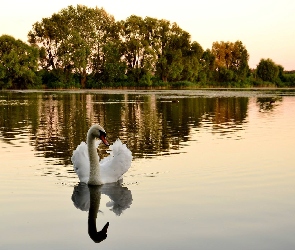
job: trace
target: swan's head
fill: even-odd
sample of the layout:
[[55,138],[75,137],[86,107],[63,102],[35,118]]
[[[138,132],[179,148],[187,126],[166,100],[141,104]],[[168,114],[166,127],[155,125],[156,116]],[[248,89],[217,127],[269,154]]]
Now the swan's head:
[[98,124],[96,124],[92,126],[91,127],[88,132],[88,136],[91,136],[95,138],[99,138],[106,146],[109,146],[109,144],[107,140],[106,139],[106,133],[103,127],[102,127]]

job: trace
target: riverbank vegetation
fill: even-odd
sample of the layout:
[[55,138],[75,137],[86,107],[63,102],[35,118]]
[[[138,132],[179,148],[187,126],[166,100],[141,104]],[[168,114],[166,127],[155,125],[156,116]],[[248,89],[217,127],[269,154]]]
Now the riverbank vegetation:
[[247,49],[241,41],[229,42],[213,42],[211,49],[204,50],[198,42],[192,41],[190,34],[182,29],[176,24],[166,20],[147,17],[143,18],[135,15],[130,16],[125,20],[117,21],[102,8],[91,8],[82,5],[70,6],[34,24],[28,34],[29,45],[8,35],[1,35],[0,40],[0,89],[39,88],[97,88],[120,87],[161,87],[166,88],[201,87],[295,87],[295,72],[285,72],[282,66],[277,64],[270,59],[261,59],[256,69],[250,69],[248,64],[249,56]]

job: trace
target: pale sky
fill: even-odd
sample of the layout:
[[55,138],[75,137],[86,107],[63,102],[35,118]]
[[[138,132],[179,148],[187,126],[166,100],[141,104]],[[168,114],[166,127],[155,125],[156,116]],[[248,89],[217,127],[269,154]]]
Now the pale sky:
[[192,0],[184,0],[180,1],[166,0],[151,0],[147,1],[133,0],[55,0],[48,1],[34,0],[0,0],[0,35],[7,34],[26,42],[28,33],[31,29],[33,24],[45,17],[49,17],[53,14],[70,5],[84,4],[88,7],[102,7],[118,21],[126,18],[133,14],[143,17],[148,16],[175,22],[184,30],[191,34],[192,41],[196,41],[202,46],[204,50],[212,47],[212,43],[217,41],[234,42],[238,40],[242,41],[250,55],[249,66],[255,69],[261,58],[271,58],[275,63],[280,64],[287,70],[295,70],[295,0]]

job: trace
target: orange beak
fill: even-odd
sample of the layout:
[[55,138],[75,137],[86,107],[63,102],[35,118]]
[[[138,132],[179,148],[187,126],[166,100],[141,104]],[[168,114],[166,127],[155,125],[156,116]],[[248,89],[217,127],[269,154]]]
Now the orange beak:
[[100,137],[99,137],[106,146],[109,146],[109,144],[107,140],[106,139],[105,135],[100,135]]

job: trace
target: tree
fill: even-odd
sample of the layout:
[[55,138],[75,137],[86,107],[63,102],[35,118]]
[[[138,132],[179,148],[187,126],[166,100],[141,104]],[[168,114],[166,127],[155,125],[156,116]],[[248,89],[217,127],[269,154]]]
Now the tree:
[[226,42],[220,41],[222,42],[214,42],[212,46],[212,53],[215,58],[215,63],[217,75],[217,80],[222,82],[229,81],[240,81],[245,79],[249,70],[248,62],[249,58],[249,55],[245,47],[240,40],[234,43],[230,42]]
[[277,80],[279,73],[279,68],[272,60],[268,58],[269,59],[261,59],[258,65],[257,64],[256,72],[257,76],[263,80],[264,81],[273,82],[273,83]]
[[122,28],[121,32],[121,36],[123,48],[123,52],[126,64],[127,64],[127,74],[130,79],[138,84],[141,77],[141,72],[144,67],[145,61],[144,62],[145,54],[145,46],[146,46],[144,34],[144,21],[140,16],[132,15],[126,19],[127,20],[120,23]]
[[247,77],[249,70],[249,64],[248,66],[249,56],[248,51],[247,51],[245,46],[243,45],[241,41],[237,41],[233,44],[232,59],[232,65],[231,67],[235,74],[235,80],[238,81],[243,80]]
[[159,44],[158,40],[159,38],[158,30],[158,25],[159,21],[155,18],[147,17],[144,19],[136,15],[132,15],[125,20],[121,22],[121,37],[123,48],[123,57],[126,63],[127,67],[127,74],[130,81],[133,81],[138,84],[149,85],[151,84],[150,78],[154,74],[157,61],[157,55]]
[[101,71],[96,73],[94,78],[99,84],[102,88],[104,84],[108,84],[110,86],[115,86],[119,84],[121,84],[121,82],[125,80],[125,77],[126,65],[122,60],[121,62],[121,57],[122,55],[120,49],[120,44],[116,43],[108,42],[110,43],[105,44],[103,48],[104,58],[104,64]]
[[204,52],[202,48],[199,43],[195,42],[193,42],[188,50],[184,51],[183,59],[183,63],[184,67],[182,73],[182,80],[185,80],[193,82],[197,81],[199,73],[201,69],[201,59]]
[[[106,44],[119,38],[118,37],[114,27],[115,23],[114,17],[110,15],[102,8],[91,8],[81,5],[77,5],[77,7],[70,6],[53,15],[49,18],[43,18],[41,22],[36,22],[28,35],[30,43],[36,45],[40,48],[41,62],[41,66],[47,70],[57,70],[64,73],[64,76],[73,74],[77,74],[80,78],[80,84],[83,89],[86,85],[87,76],[90,72],[99,74],[104,70],[105,58],[103,51]],[[66,76],[64,80],[69,80]]]
[[202,55],[200,62],[201,61],[200,65],[201,67],[198,77],[198,80],[203,83],[207,83],[208,82],[213,81],[214,77],[215,69],[215,57],[212,53],[210,49],[205,50]]
[[159,28],[158,30],[159,34],[158,59],[156,67],[156,74],[163,82],[181,80],[184,67],[184,62],[183,60],[185,56],[191,56],[190,52],[194,52],[191,49],[190,34],[182,29],[175,23],[171,25],[169,21],[163,20],[159,20]]
[[36,74],[38,66],[38,49],[35,48],[26,44],[20,40],[16,40],[11,36],[5,35],[0,36],[0,88],[12,88],[23,89],[38,85],[40,83],[39,79]]

